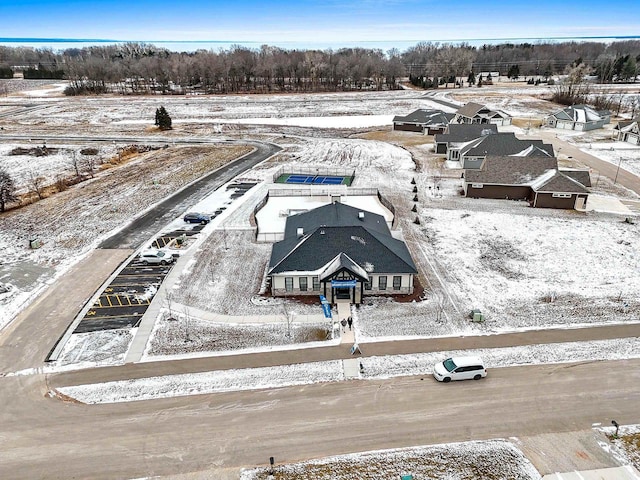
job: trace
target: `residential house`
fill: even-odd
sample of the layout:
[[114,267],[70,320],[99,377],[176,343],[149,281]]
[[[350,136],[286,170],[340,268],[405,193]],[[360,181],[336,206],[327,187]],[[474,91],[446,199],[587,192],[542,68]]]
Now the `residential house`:
[[518,157],[512,156],[488,156],[484,160],[481,169],[465,170],[464,179],[464,191],[466,197],[519,200],[527,200],[532,207],[543,208],[575,209],[580,210],[585,209],[589,191],[586,185],[576,180],[579,178],[590,186],[589,171],[571,170],[566,171],[558,169],[556,157],[541,156]]
[[541,140],[534,140],[528,139],[522,140],[517,138],[514,133],[498,133],[484,136],[462,145],[457,153],[458,159],[463,169],[476,169],[480,168],[484,159],[488,156],[515,156],[519,157],[538,156],[554,157],[554,152],[552,144],[546,144]]
[[[498,133],[496,124],[458,124],[450,123],[443,134],[437,134],[434,136],[435,150],[437,154],[447,154],[447,160],[458,160],[459,156],[459,150],[464,145],[485,135]],[[451,151],[457,151],[458,154],[452,154]]]
[[274,244],[268,268],[272,296],[299,295],[324,295],[332,304],[337,299],[348,299],[353,303],[360,304],[364,295],[399,294],[411,294],[414,288],[414,277],[417,273],[417,269],[404,242],[393,237],[383,216],[337,202],[289,217],[286,222],[284,240]]
[[548,116],[543,119],[543,125],[559,129],[585,131],[601,128],[610,122],[610,112],[606,111],[597,111],[586,105],[575,105],[560,110]]
[[640,119],[633,119],[621,121],[614,127],[614,131],[617,131],[617,140],[630,143],[634,145],[640,145]]
[[393,120],[393,130],[420,132],[431,135],[438,133],[443,133],[454,116],[452,113],[446,113],[440,110],[432,109],[419,109],[405,116],[395,116]]
[[478,124],[493,124],[501,126],[511,125],[512,119],[509,115],[502,111],[495,110],[491,110],[486,106],[472,102],[469,102],[457,110],[452,122],[455,123]]

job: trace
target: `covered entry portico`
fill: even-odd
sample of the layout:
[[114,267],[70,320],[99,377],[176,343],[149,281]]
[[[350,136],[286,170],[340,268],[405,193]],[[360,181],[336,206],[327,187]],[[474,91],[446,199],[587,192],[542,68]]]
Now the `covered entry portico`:
[[321,278],[325,297],[333,304],[340,300],[347,300],[351,303],[360,304],[362,300],[364,285],[369,279],[367,274],[363,269],[356,265],[357,269],[351,269],[345,266],[333,273]]

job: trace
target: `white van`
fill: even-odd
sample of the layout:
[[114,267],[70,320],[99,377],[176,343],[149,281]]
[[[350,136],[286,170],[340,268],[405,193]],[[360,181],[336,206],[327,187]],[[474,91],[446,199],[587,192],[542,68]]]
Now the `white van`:
[[470,379],[479,380],[487,375],[487,371],[482,360],[478,357],[452,357],[434,365],[433,374],[436,380],[447,383],[453,380],[465,380]]

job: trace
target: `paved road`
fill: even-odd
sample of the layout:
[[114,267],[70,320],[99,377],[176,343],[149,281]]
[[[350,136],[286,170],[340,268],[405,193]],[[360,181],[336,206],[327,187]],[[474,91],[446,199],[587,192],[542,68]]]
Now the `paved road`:
[[[0,463],[0,478],[128,478],[202,471],[205,478],[237,478],[238,467],[266,464],[270,455],[283,463],[339,453],[474,439],[531,435],[587,429],[596,421],[607,425],[614,418],[621,424],[640,423],[640,360],[494,369],[486,380],[445,385],[435,383],[431,378],[406,377],[380,381],[358,381],[300,386],[253,392],[239,392],[110,405],[90,406],[46,398],[51,386],[99,381],[124,375],[145,376],[161,372],[240,367],[240,358],[197,359],[190,363],[175,362],[96,369],[46,376],[41,374],[0,377],[0,439],[4,448]],[[86,299],[130,251],[97,250],[53,286],[0,336],[0,373],[40,365],[55,338]],[[434,339],[430,347],[407,341],[362,347],[368,355],[376,348],[389,353],[425,348],[459,348],[465,342],[517,342],[560,341],[560,332],[543,331],[517,337]],[[592,337],[638,336],[638,325],[562,331],[569,341]],[[284,361],[274,357],[247,356],[244,362],[260,364]],[[289,352],[289,362],[312,358],[310,351]],[[345,352],[339,347],[315,354],[344,359]],[[92,276],[84,270],[92,267]],[[59,302],[60,295],[69,297]]]
[[568,142],[562,140],[556,137],[557,134],[562,134],[562,131],[556,131],[556,129],[544,129],[531,134],[533,137],[543,139],[544,141],[553,145],[557,157],[561,154],[578,160],[597,172],[591,175],[594,183],[598,174],[609,178],[640,195],[640,179],[634,174],[624,169],[624,164],[619,170],[617,165],[602,160],[580,149]]
[[73,321],[75,316],[115,269],[132,254],[133,250],[95,250],[78,263],[68,272],[57,280],[30,305],[17,316],[9,326],[0,332],[0,373],[42,366],[46,356]]
[[354,381],[293,387],[251,392],[237,392],[122,404],[91,406],[68,403],[46,398],[47,384],[43,376],[0,377],[0,437],[4,446],[0,460],[0,478],[131,478],[209,470],[209,478],[237,478],[238,467],[267,464],[269,455],[284,463],[340,453],[475,439],[533,435],[545,432],[562,432],[587,429],[595,422],[609,424],[612,418],[623,424],[640,423],[640,360],[494,369],[483,381],[439,384],[429,377],[407,377],[378,381]]
[[[56,387],[121,380],[146,377],[238,368],[249,368],[354,358],[350,352],[350,343],[320,348],[305,348],[286,351],[265,352],[241,355],[232,355],[164,361],[137,363],[50,375],[49,383],[52,387]],[[520,345],[533,345],[621,338],[640,337],[640,323],[621,325],[613,325],[574,329],[549,329],[496,335],[445,337],[415,340],[378,342],[359,344],[364,356],[376,356],[484,348],[499,348]]]
[[195,182],[186,188],[169,197],[141,216],[137,218],[123,229],[101,243],[99,247],[108,249],[121,248],[137,249],[163,227],[185,212],[190,206],[200,201],[213,191],[245,171],[278,152],[281,148],[275,145],[258,142],[237,142],[253,146],[255,150],[242,158],[224,166]]

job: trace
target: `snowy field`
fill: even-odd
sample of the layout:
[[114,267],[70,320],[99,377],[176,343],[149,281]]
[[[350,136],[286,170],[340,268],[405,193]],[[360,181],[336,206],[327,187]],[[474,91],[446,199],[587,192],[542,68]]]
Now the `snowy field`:
[[[160,99],[172,116],[176,128],[164,135],[168,142],[173,138],[197,139],[201,137],[234,138],[246,135],[241,125],[263,117],[285,125],[297,125],[296,135],[282,135],[274,125],[253,125],[257,137],[280,144],[284,151],[244,176],[266,182],[283,163],[356,169],[355,187],[376,188],[394,204],[406,240],[420,271],[420,281],[426,289],[424,297],[408,304],[370,297],[356,314],[361,340],[499,332],[507,330],[637,320],[639,289],[638,226],[622,224],[617,216],[534,211],[514,202],[488,201],[459,198],[459,172],[448,172],[430,152],[432,146],[401,148],[403,138],[415,145],[415,136],[397,135],[391,142],[343,137],[363,126],[363,119],[405,114],[417,108],[445,108],[430,99],[431,92],[413,91],[310,95],[133,98],[123,101],[121,97],[64,98],[52,96],[52,88],[39,95],[32,90],[29,101],[37,104],[36,111],[19,111],[23,96],[6,96],[7,108],[17,108],[11,122],[0,119],[6,134],[56,133],[157,136],[152,127],[153,114]],[[39,291],[101,239],[186,181],[200,175],[215,162],[203,151],[191,150],[199,166],[170,164],[180,147],[172,146],[160,154],[152,152],[100,174],[96,179],[0,218],[0,244],[5,254],[0,270],[0,282],[11,284],[11,291],[0,295],[2,326]],[[216,226],[207,230],[195,260],[183,271],[176,288],[179,302],[226,315],[282,315],[282,305],[271,303],[257,304],[251,301],[261,290],[271,245],[253,243],[249,214],[270,186],[264,182]],[[436,97],[478,102],[522,116],[541,116],[557,108],[538,97],[549,93],[549,88],[518,85],[438,91]],[[89,361],[117,363],[126,349],[128,334],[84,336],[62,362]],[[8,142],[0,145],[0,165],[22,179],[34,157],[12,158],[6,154],[14,147],[30,145]],[[79,146],[66,144],[41,167],[49,179],[69,170],[71,151]],[[44,240],[45,247],[34,252],[23,248],[31,233]],[[480,308],[485,314],[485,324],[470,323],[466,317],[471,308]],[[411,213],[413,177],[420,189],[417,213]],[[300,315],[315,313],[317,307],[291,303]],[[101,155],[108,157],[114,144],[100,146]],[[186,168],[185,177],[173,182],[177,168]],[[131,184],[119,185],[114,178],[131,177]],[[24,270],[25,277],[13,276],[14,266]],[[102,352],[113,347],[111,361]],[[230,123],[216,129],[216,119]],[[420,225],[411,222],[418,216]]]

